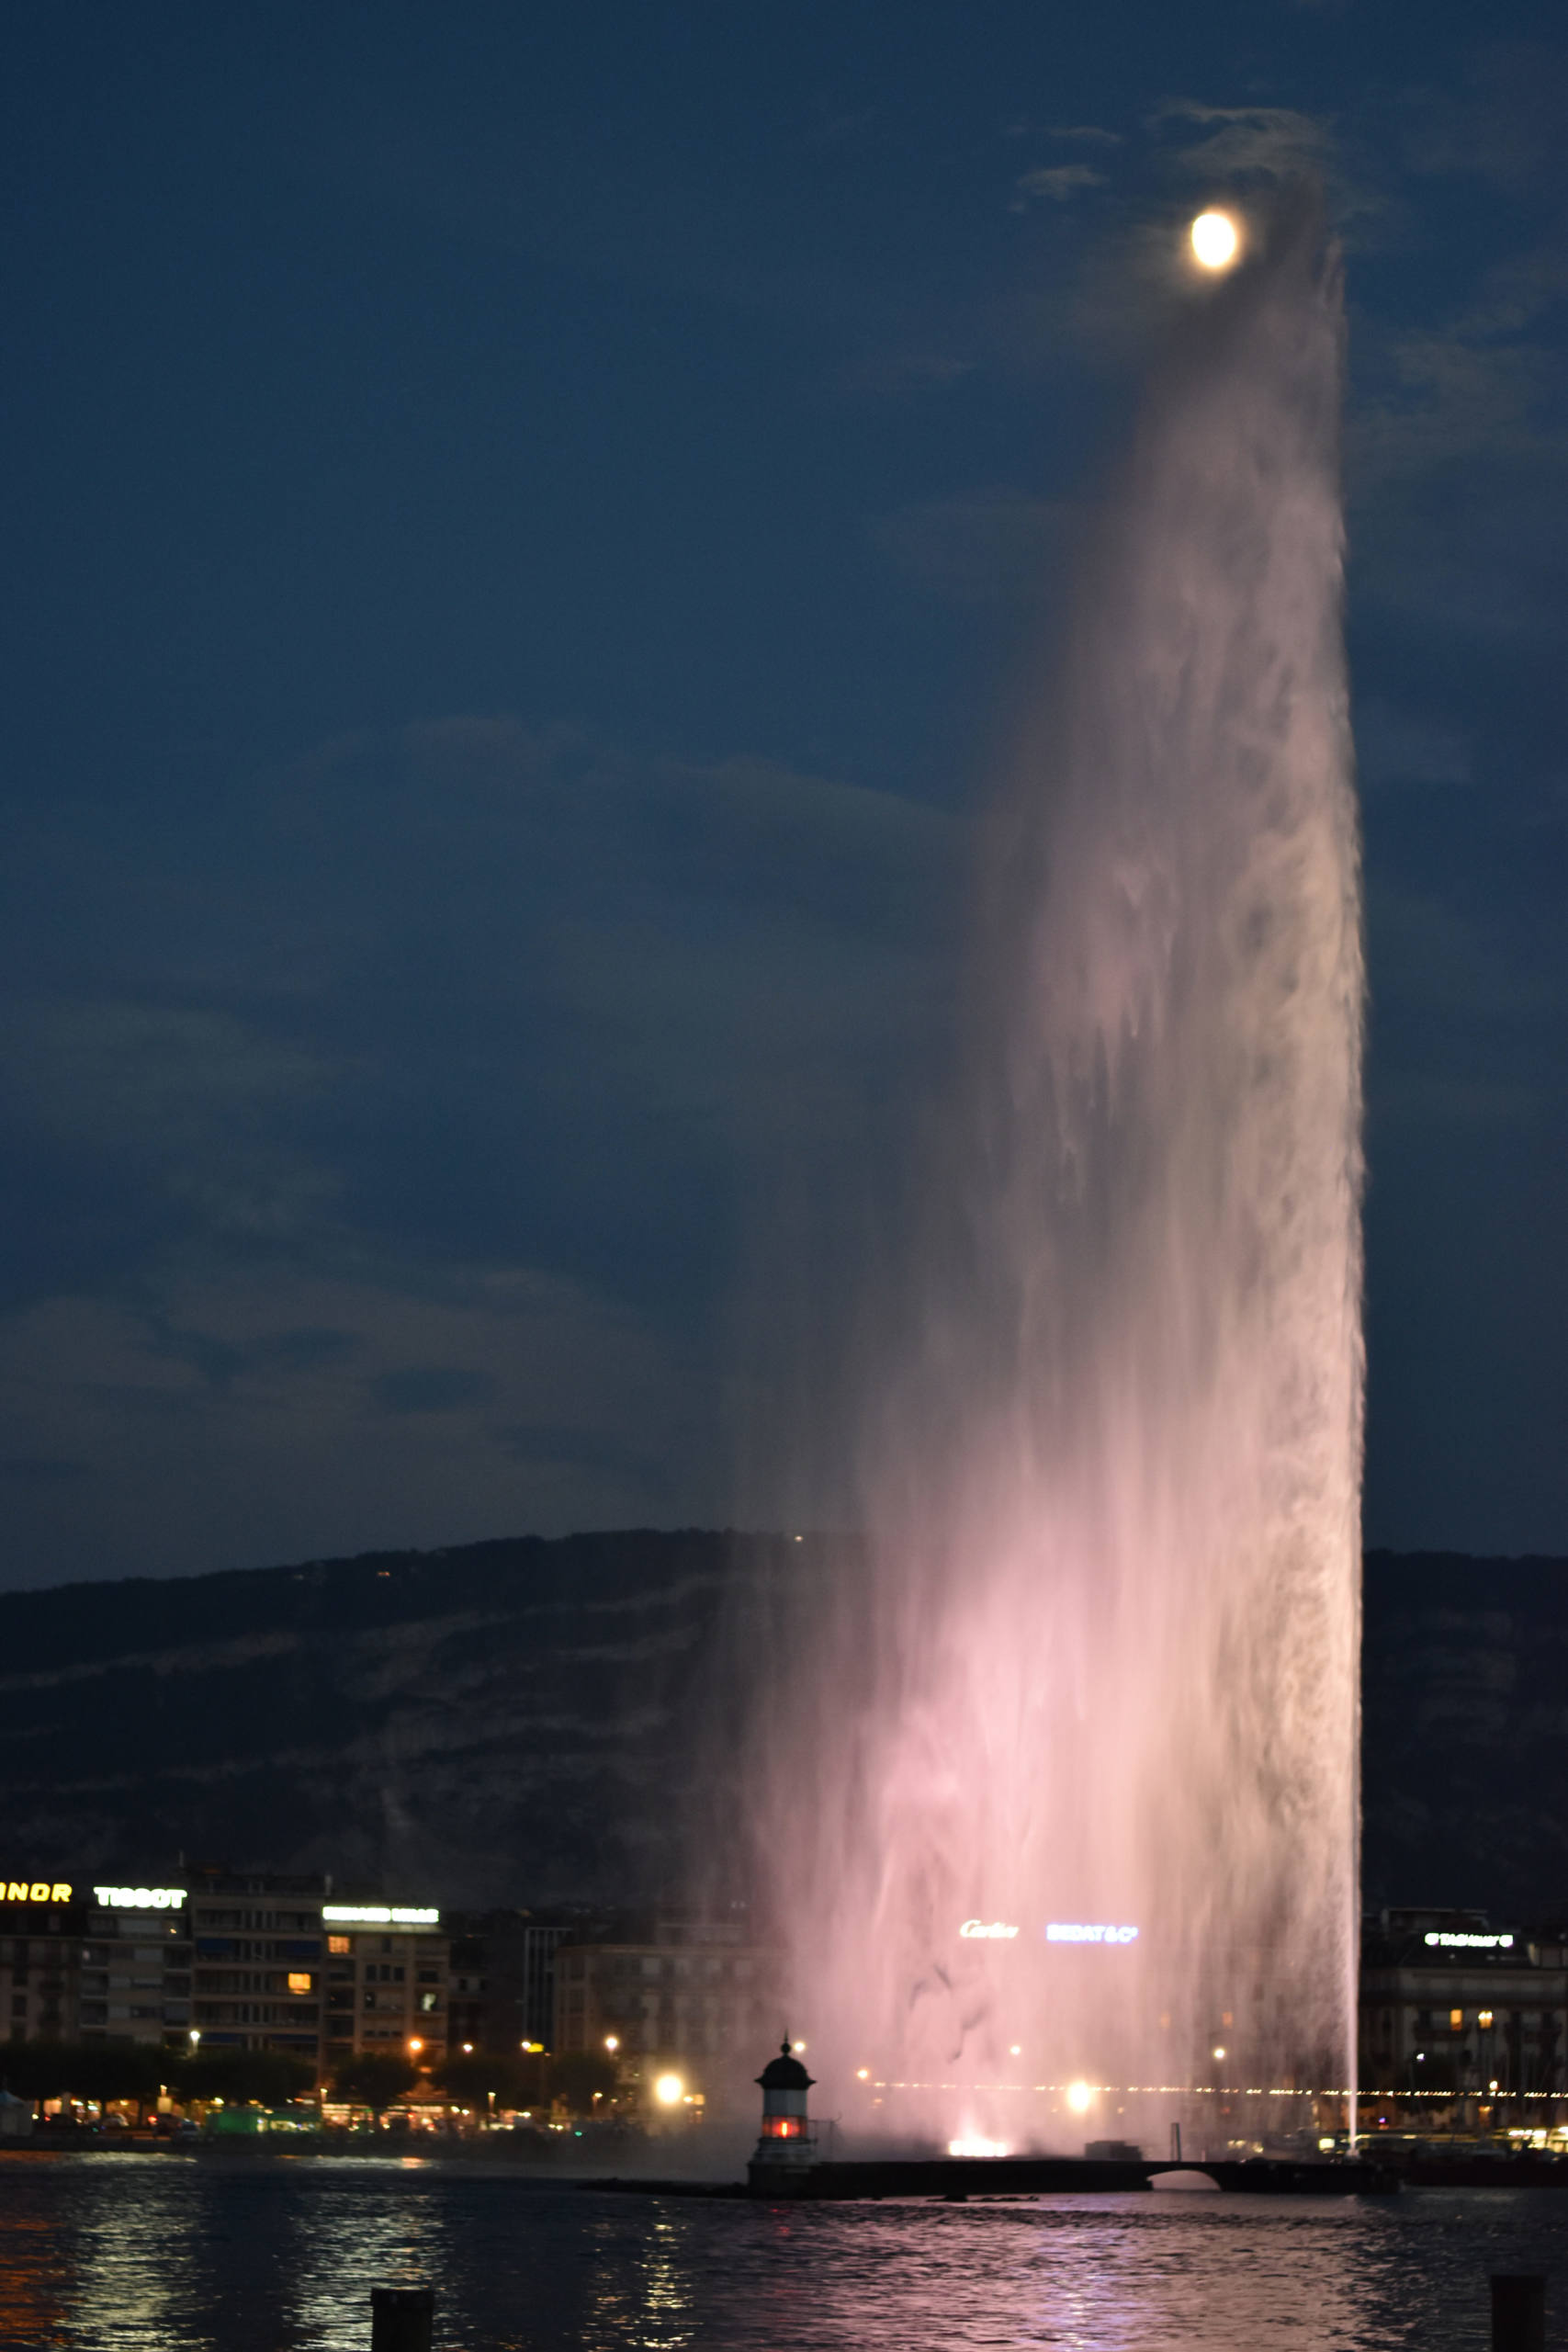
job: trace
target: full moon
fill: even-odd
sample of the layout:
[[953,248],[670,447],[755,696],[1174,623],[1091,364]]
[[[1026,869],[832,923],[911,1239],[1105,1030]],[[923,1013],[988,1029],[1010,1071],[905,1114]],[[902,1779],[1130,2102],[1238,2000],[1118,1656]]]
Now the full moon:
[[1192,221],[1190,233],[1192,252],[1200,266],[1211,271],[1219,271],[1230,266],[1236,257],[1240,242],[1235,221],[1224,211],[1210,210],[1202,213]]

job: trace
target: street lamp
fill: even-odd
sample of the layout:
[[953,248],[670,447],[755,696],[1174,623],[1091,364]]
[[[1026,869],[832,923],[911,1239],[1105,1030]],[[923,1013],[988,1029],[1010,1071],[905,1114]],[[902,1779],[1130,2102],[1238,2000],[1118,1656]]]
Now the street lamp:
[[604,2036],[604,2047],[606,2052],[613,2055],[617,2052],[620,2047],[620,2040],[617,2035],[611,2033]]

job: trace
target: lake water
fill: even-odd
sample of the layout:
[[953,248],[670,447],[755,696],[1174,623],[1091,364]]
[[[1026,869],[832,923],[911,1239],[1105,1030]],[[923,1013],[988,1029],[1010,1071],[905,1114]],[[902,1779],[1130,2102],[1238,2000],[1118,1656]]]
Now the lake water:
[[14,2152],[0,2157],[0,2342],[7,2352],[62,2346],[100,2352],[363,2352],[373,2284],[425,2283],[436,2289],[439,2352],[684,2352],[690,2346],[756,2347],[756,2352],[949,2352],[950,2347],[1053,2346],[1080,2351],[1290,2352],[1487,2346],[1490,2271],[1524,2268],[1550,2274],[1549,2343],[1568,2346],[1568,2194],[1514,2190],[1417,2191],[1379,2201],[1133,2195],[975,2203],[782,2207],[598,2192],[492,2168],[429,2159],[197,2156],[143,2153],[40,2155]]

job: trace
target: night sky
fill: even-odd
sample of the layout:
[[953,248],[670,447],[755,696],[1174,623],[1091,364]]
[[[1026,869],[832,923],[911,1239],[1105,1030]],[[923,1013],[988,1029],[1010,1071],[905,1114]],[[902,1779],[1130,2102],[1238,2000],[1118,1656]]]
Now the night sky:
[[1369,1542],[1405,1548],[1568,1552],[1568,1065],[1564,716],[1568,46],[1555,8],[1336,6],[750,5],[108,6],[12,0],[0,85],[6,208],[5,841],[0,1029],[6,1212],[0,1231],[1,1581],[183,1572],[533,1531],[828,1516],[793,1476],[793,1430],[950,1040],[967,831],[1071,589],[1066,556],[1163,326],[1170,241],[1201,200],[1319,172],[1347,247],[1352,346],[1347,448],[1352,667],[1365,820],[1372,1006],[1369,1083]]

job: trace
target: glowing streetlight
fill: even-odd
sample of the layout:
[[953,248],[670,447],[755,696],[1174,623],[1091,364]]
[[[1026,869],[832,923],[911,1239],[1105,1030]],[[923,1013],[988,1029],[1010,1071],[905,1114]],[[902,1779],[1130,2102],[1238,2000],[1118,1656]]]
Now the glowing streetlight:
[[684,2084],[682,2078],[676,2073],[665,2073],[657,2078],[654,2086],[654,2094],[657,2101],[663,2107],[673,2107],[681,2103],[684,2094]]
[[416,2058],[420,2055],[425,2046],[423,2041],[418,2037],[411,2037],[407,2042],[407,2049],[410,2055]]
[[1069,2085],[1066,2094],[1067,2103],[1073,2113],[1080,2115],[1086,2113],[1093,2102],[1094,2094],[1091,2086],[1082,2080],[1077,2080]]
[[1224,2060],[1226,2055],[1225,2046],[1220,2045],[1213,2048],[1213,2055],[1215,2060]]
[[188,2032],[188,2040],[194,2051],[200,2041],[202,2037],[199,2030],[192,2028]]
[[613,2033],[604,2036],[604,2047],[606,2052],[613,2055],[618,2052],[621,2045],[619,2037]]
[[463,2054],[472,2054],[475,2045],[470,2041],[466,2041],[461,2046]]
[[797,2040],[792,2044],[795,2054],[799,2055],[806,2053],[807,2045],[804,2041]]

